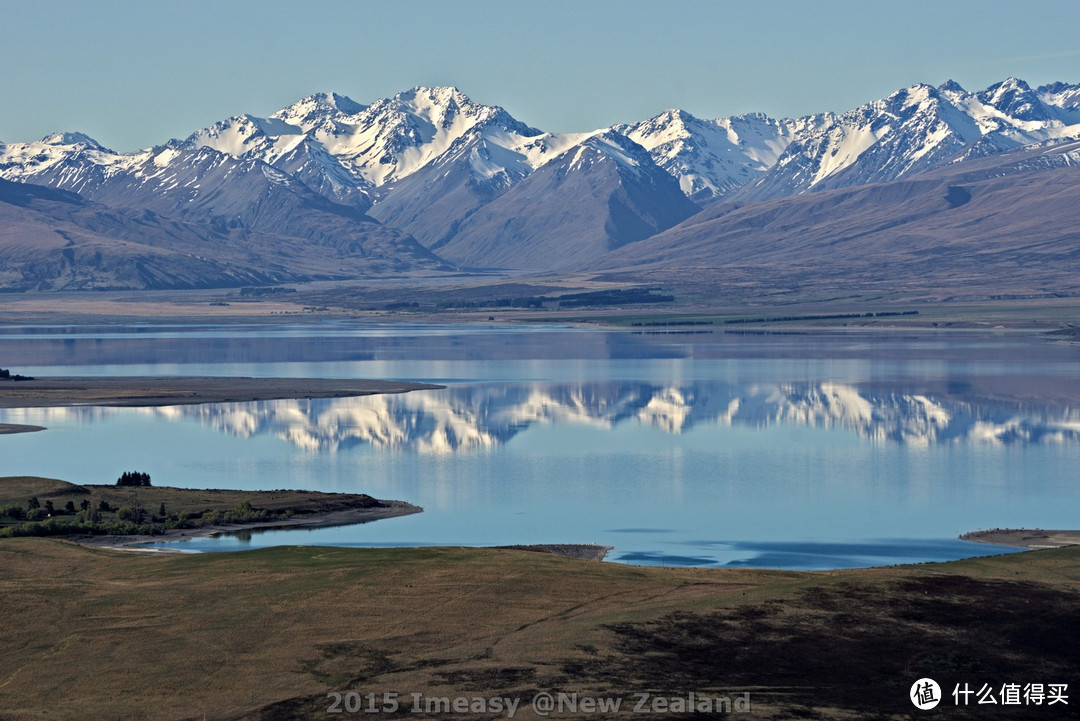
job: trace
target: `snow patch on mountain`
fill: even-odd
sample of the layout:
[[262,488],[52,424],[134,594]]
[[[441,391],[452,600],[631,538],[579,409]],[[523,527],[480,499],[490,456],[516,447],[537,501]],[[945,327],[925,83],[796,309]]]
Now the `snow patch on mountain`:
[[1010,78],[977,93],[970,93],[952,80],[937,88],[920,83],[838,116],[822,130],[792,142],[767,172],[740,191],[740,198],[755,200],[787,196],[809,191],[901,179],[950,161],[976,158],[1042,142],[1080,137],[1080,125],[1070,104],[1076,101],[1075,87],[1056,84],[1035,92],[1021,80]]
[[[470,215],[557,159],[561,173],[587,173],[602,163],[615,163],[626,177],[652,178],[656,166],[675,179],[682,194],[702,204],[729,197],[754,201],[816,190],[901,179],[950,162],[966,162],[1011,150],[1080,138],[1080,85],[1053,83],[1034,89],[1018,78],[1008,78],[981,91],[971,93],[952,80],[936,88],[920,83],[839,115],[826,113],[797,119],[774,119],[760,113],[708,120],[676,108],[648,120],[580,133],[544,133],[515,119],[501,107],[476,103],[455,87],[418,87],[366,105],[336,93],[317,93],[301,99],[266,118],[240,114],[155,148],[120,155],[79,132],[54,133],[36,142],[0,144],[0,177],[72,190],[94,197],[99,187],[129,174],[158,183],[158,171],[171,168],[183,150],[208,150],[220,155],[199,167],[213,168],[227,157],[267,164],[327,199],[402,225],[436,243],[448,239]],[[176,168],[178,188],[197,188],[201,182],[186,170]],[[171,192],[173,185],[161,184],[160,192]],[[1051,162],[1071,162],[1063,156]]]
[[196,132],[187,139],[187,144],[193,147],[208,147],[235,157],[258,157],[265,162],[272,164],[284,154],[291,151],[306,138],[305,134],[297,127],[276,119],[263,119],[248,115],[239,115],[217,123],[207,128]]
[[651,119],[637,123],[615,126],[614,130],[625,135],[648,150],[656,163],[679,181],[680,189],[689,197],[698,201],[721,197],[742,186],[774,165],[779,157],[792,140],[802,137],[817,129],[831,117],[827,115],[812,116],[796,120],[775,120],[759,113],[712,120],[702,120],[683,110],[670,109]]
[[[467,134],[478,131],[489,144],[507,148],[522,144],[523,140],[542,133],[519,122],[499,107],[476,104],[456,87],[418,87],[364,107],[354,103],[330,102],[326,97],[307,99],[272,116],[295,124],[319,142],[346,167],[377,187],[405,178],[439,158]],[[483,172],[490,175],[494,170],[488,165]]]

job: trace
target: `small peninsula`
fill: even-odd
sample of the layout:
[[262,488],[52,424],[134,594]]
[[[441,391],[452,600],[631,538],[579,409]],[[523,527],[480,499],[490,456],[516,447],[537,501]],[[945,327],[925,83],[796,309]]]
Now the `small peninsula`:
[[14,424],[0,423],[0,435],[22,433],[33,432],[45,430],[43,426],[20,424]]
[[961,540],[982,543],[1026,548],[1031,550],[1080,545],[1080,530],[1059,530],[995,528],[965,533],[959,536]]
[[332,493],[298,490],[253,491],[162,487],[147,485],[79,485],[47,477],[0,477],[0,538],[26,536],[59,536],[87,545],[129,548],[140,544],[256,529],[329,526],[361,523],[422,512],[422,508],[400,501],[376,499],[366,494]]
[[155,406],[258,401],[285,399],[337,398],[386,393],[401,393],[417,390],[440,389],[439,385],[391,380],[287,378],[195,377],[54,377],[32,379],[0,384],[0,408],[60,407],[65,406]]

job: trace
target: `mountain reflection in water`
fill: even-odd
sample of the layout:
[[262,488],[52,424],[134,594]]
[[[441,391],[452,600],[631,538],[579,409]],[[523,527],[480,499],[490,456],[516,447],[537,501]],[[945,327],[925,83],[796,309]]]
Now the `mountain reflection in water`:
[[[677,435],[699,426],[736,426],[760,428],[782,424],[847,430],[873,441],[913,445],[950,444],[1050,444],[1073,445],[1080,443],[1080,410],[1072,407],[988,400],[968,400],[927,394],[869,390],[834,382],[781,384],[734,384],[703,382],[669,385],[640,382],[598,382],[471,385],[453,386],[443,390],[338,399],[257,402],[157,408],[144,411],[168,418],[197,419],[206,425],[238,437],[270,434],[308,451],[331,452],[357,445],[427,454],[469,451],[498,447],[536,424],[577,424],[602,429],[635,422],[656,428]],[[101,413],[103,409],[64,409],[73,414]]]

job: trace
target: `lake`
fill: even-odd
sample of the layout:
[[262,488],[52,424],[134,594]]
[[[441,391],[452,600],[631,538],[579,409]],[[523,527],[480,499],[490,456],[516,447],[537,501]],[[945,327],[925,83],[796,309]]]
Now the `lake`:
[[156,485],[363,492],[422,505],[425,513],[356,526],[252,533],[171,544],[192,551],[231,550],[289,543],[368,546],[593,543],[614,546],[609,560],[639,564],[825,569],[952,559],[1008,550],[958,541],[963,531],[995,527],[1073,528],[1080,509],[1080,347],[1030,334],[866,332],[761,333],[702,330],[602,330],[555,326],[381,324],[336,321],[269,325],[28,326],[0,328],[1,365],[29,375],[195,375],[405,379],[445,384],[444,390],[344,399],[223,404],[142,409],[85,408],[0,410],[0,422],[47,425],[47,432],[0,437],[3,475],[44,475],[81,483],[112,483],[122,470],[148,470]]

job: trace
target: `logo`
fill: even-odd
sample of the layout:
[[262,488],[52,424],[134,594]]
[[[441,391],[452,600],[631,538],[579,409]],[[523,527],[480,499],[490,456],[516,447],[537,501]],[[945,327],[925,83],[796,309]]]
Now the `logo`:
[[913,704],[920,710],[927,710],[935,708],[940,702],[942,697],[939,684],[932,679],[928,678],[921,678],[912,685],[909,697],[911,698]]

